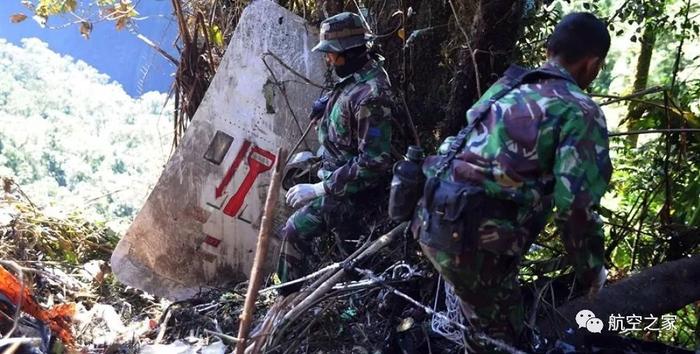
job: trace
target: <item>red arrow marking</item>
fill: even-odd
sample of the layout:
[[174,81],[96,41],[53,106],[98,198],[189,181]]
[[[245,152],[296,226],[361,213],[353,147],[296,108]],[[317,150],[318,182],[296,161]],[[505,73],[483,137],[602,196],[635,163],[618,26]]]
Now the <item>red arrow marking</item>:
[[261,148],[254,146],[252,149],[247,161],[248,163],[249,169],[248,173],[241,184],[239,188],[234,195],[229,201],[223,210],[224,214],[235,217],[242,206],[247,194],[253,185],[256,178],[262,173],[269,170],[273,167],[276,158],[274,154]]
[[240,164],[247,153],[251,145],[251,142],[245,139],[239,151],[232,164],[227,171],[219,186],[215,189],[215,197],[218,199],[223,193],[223,191],[230,182]]
[[206,237],[204,241],[202,241],[206,244],[208,244],[214,247],[218,247],[221,241],[221,240],[209,235],[206,235]]

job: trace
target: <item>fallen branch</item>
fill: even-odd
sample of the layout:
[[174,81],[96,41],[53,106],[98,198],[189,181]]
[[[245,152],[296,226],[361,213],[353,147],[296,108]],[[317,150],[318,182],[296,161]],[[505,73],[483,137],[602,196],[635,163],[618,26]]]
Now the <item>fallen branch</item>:
[[172,315],[172,311],[167,311],[163,320],[160,325],[160,328],[157,336],[154,342],[154,344],[159,344],[162,340],[164,337],[167,328],[167,324],[169,321]]
[[[331,271],[321,275],[317,280],[307,287],[298,293],[294,298],[289,300],[289,304],[291,307],[295,307],[315,289],[317,289],[320,285],[324,283],[339,271],[340,266],[332,271]],[[353,252],[350,256],[346,258],[346,262],[357,257],[374,243],[367,242]]]
[[236,347],[236,354],[243,354],[245,350],[245,341],[248,335],[250,325],[253,319],[253,315],[255,303],[261,285],[263,273],[262,268],[266,261],[269,241],[269,237],[272,228],[273,216],[278,199],[281,183],[281,178],[284,162],[286,159],[286,151],[280,148],[277,152],[277,157],[271,182],[269,186],[262,219],[258,240],[243,311],[240,317],[240,324],[238,334],[240,341]]
[[[303,313],[307,310],[319,299],[331,290],[344,277],[346,273],[345,269],[341,268],[331,276],[316,287],[312,285],[309,289],[315,289],[312,293],[307,296],[297,305],[287,312],[280,322],[276,329],[272,334],[273,340],[271,344],[272,346],[276,345],[278,341],[282,339],[282,335],[290,324]],[[376,240],[355,257],[355,253],[346,259],[345,264],[350,267],[354,267],[354,264],[376,253],[376,252],[390,243],[399,235],[403,234],[409,222],[404,222]]]
[[[8,345],[14,346],[18,347],[23,344],[28,344],[34,346],[39,346],[42,342],[42,338],[32,337],[24,337],[20,338],[10,338],[0,339],[0,347]],[[14,349],[13,351],[9,351],[9,353],[14,353]]]
[[16,342],[11,345],[5,350],[4,350],[2,354],[15,354],[17,350],[20,346],[23,343],[17,342]]
[[599,318],[607,320],[611,314],[632,315],[632,314],[661,315],[675,311],[689,304],[700,300],[700,254],[692,257],[663,263],[640,272],[602,289],[595,298],[579,297],[556,308],[557,318],[551,321],[541,320],[537,324],[545,336],[553,337],[569,328],[578,328],[574,322],[576,313],[584,308],[591,311]]
[[301,278],[268,287],[259,291],[259,295],[260,294],[288,286],[304,282],[311,279],[315,278],[329,271],[335,270],[341,267],[341,263],[337,262],[329,265],[315,272]]
[[208,334],[213,335],[220,338],[221,339],[232,344],[236,344],[244,341],[241,340],[241,339],[221,333],[213,331],[206,329],[202,330]]

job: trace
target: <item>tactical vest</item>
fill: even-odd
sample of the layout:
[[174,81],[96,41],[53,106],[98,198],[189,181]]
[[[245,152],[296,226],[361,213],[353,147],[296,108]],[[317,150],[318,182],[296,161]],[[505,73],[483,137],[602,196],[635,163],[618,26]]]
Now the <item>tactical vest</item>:
[[484,217],[515,220],[519,206],[515,201],[487,196],[483,186],[473,183],[461,183],[451,181],[444,175],[457,155],[463,148],[469,135],[482,120],[486,118],[493,104],[517,87],[523,84],[551,78],[571,81],[563,75],[538,69],[529,70],[512,64],[504,74],[503,87],[488,99],[478,103],[470,109],[468,114],[472,118],[468,126],[461,130],[451,144],[446,154],[438,156],[437,171],[434,176],[427,179],[423,192],[423,197],[419,203],[414,220],[420,221],[416,235],[423,244],[444,252],[459,254],[465,250],[476,247],[478,240],[478,229]]

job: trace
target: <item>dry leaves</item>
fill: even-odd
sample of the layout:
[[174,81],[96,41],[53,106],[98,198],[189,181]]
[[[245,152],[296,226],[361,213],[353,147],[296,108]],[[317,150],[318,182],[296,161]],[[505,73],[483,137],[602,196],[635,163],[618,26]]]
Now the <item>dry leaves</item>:
[[25,20],[27,17],[25,14],[21,13],[17,13],[10,16],[10,22],[13,23],[19,23]]
[[89,39],[91,32],[92,32],[93,26],[91,22],[83,21],[80,25],[80,32],[82,36],[86,39]]

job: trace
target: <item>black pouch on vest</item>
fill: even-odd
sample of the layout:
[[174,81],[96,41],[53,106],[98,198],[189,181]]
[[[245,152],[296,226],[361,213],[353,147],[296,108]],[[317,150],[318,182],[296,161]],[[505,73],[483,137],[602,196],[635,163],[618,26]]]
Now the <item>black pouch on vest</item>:
[[419,211],[423,223],[420,227],[419,239],[423,244],[444,252],[459,254],[465,249],[474,248],[478,239],[477,231],[481,217],[481,210],[485,194],[482,188],[467,184],[445,181],[433,176],[426,183],[424,193],[424,202]]

